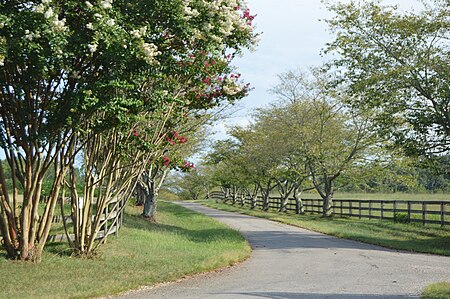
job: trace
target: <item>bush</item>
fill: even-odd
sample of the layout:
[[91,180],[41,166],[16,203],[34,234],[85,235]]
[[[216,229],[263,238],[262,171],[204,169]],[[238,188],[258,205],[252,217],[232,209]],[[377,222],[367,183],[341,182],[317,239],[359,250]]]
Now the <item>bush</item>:
[[408,223],[408,214],[406,213],[395,213],[394,216],[394,222],[401,223]]

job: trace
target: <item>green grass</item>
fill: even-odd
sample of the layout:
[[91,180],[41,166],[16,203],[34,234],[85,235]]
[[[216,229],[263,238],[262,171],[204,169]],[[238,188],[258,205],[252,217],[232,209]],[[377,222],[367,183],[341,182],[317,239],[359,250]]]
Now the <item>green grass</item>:
[[245,214],[268,219],[312,230],[341,238],[350,239],[395,249],[450,256],[450,227],[442,228],[436,225],[428,225],[395,223],[391,221],[371,220],[361,220],[350,218],[324,218],[318,215],[297,215],[289,213],[268,212],[264,212],[260,210],[251,210],[246,207],[232,206],[228,204],[218,203],[211,201],[201,202],[208,206],[228,211],[239,212]]
[[0,298],[80,298],[104,296],[118,293],[145,285],[153,285],[160,282],[171,281],[187,276],[227,266],[243,260],[249,256],[251,249],[243,237],[237,232],[205,216],[185,209],[175,204],[161,202],[158,211],[158,225],[143,220],[139,215],[141,210],[132,207],[128,208],[124,218],[124,226],[117,237],[110,237],[97,257],[88,259],[70,257],[66,243],[52,244],[47,248],[42,263],[36,264],[4,260],[4,252],[0,252],[0,272],[2,276],[0,282]]
[[450,298],[450,282],[440,282],[442,283],[438,283],[432,284],[425,288],[423,292],[422,297],[424,299],[446,299]]

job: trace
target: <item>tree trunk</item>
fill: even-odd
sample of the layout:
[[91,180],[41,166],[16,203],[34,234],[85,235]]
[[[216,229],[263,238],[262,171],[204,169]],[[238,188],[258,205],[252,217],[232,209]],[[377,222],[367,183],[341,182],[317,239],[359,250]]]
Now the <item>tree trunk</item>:
[[229,188],[221,187],[223,194],[223,202],[225,203],[229,200],[228,196],[229,198],[229,192],[230,194]]
[[160,167],[156,167],[149,170],[145,176],[140,179],[146,180],[146,188],[143,188],[144,193],[146,193],[143,212],[143,217],[153,222],[157,222],[156,216],[157,208],[157,203],[159,191],[161,187],[169,172],[169,169],[166,168],[162,169]]
[[270,191],[264,191],[263,194],[263,205],[262,210],[264,211],[268,211],[269,209],[269,205],[270,201],[269,203],[270,197],[269,199]]
[[143,206],[145,202],[146,198],[146,196],[142,186],[138,183],[136,186],[135,192],[136,196],[136,206]]
[[296,214],[304,214],[304,206],[301,198],[300,197],[301,192],[299,192],[299,188],[297,186],[294,190],[294,197],[296,204]]
[[332,180],[327,180],[326,184],[325,185],[325,195],[323,198],[323,217],[331,217],[332,215],[333,194],[334,192],[332,184]]
[[232,201],[232,205],[235,205],[237,198],[237,188],[235,185],[233,188]]
[[280,202],[281,200],[280,205],[279,212],[287,212],[287,205],[288,199],[288,195],[284,195],[280,197]]
[[150,192],[147,196],[144,204],[143,217],[153,222],[156,222],[157,201],[157,196],[158,194],[154,192]]

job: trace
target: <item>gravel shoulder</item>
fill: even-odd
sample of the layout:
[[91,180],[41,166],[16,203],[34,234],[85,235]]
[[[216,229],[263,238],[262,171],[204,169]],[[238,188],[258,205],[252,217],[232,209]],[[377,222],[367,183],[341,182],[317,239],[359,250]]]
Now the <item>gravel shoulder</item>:
[[128,293],[116,298],[309,298],[313,299],[324,298],[393,298],[420,298],[421,290],[430,283],[450,280],[450,257],[400,252],[372,245],[337,238],[260,218],[217,210],[194,203],[181,202],[180,205],[212,217],[239,231],[247,238],[254,250],[250,259],[243,263],[222,271],[201,275],[188,279]]

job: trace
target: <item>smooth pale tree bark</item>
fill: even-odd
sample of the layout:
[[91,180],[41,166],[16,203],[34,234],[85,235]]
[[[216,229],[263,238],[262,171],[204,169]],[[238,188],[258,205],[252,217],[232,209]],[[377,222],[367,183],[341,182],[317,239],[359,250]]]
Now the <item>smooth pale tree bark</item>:
[[[11,172],[13,191],[10,197],[6,183],[5,170],[0,164],[0,227],[5,248],[9,258],[14,259],[29,260],[35,262],[41,261],[42,253],[48,237],[61,187],[71,159],[70,153],[74,148],[76,140],[75,135],[66,134],[66,137],[56,138],[55,143],[49,143],[45,150],[36,142],[22,142],[23,155],[12,151],[5,151],[6,156]],[[44,177],[47,171],[54,171],[54,177],[51,190],[42,213],[39,208]],[[19,209],[18,188],[19,183],[23,188],[23,201]],[[9,147],[13,148],[12,140],[10,135]]]
[[293,194],[296,205],[296,214],[304,214],[304,207],[303,202],[300,196],[301,194],[301,193],[300,189],[298,185],[297,185],[294,187]]
[[238,190],[237,186],[233,186],[232,188],[232,192],[231,197],[232,195],[231,201],[232,199],[232,205],[234,205],[236,203],[238,195]]
[[143,217],[153,222],[157,221],[156,215],[157,213],[157,202],[160,189],[170,170],[170,169],[166,167],[162,167],[158,165],[153,165],[142,174],[138,182],[139,185],[145,196],[145,199],[143,213]]
[[280,196],[281,203],[280,204],[279,212],[287,212],[287,206],[289,197],[294,189],[295,187],[295,183],[288,180],[283,181],[277,180],[277,185]]
[[311,171],[313,178],[313,183],[317,191],[320,195],[323,201],[322,208],[322,217],[328,217],[332,216],[333,197],[334,193],[333,186],[333,181],[339,176],[337,175],[329,176],[324,174],[322,178],[322,182],[319,182],[314,171]]
[[275,184],[272,180],[268,180],[265,185],[262,185],[262,183],[258,183],[259,188],[261,192],[262,196],[263,203],[262,210],[265,211],[269,210],[270,206],[270,194],[272,190],[276,187],[276,182]]
[[258,184],[254,184],[254,185],[253,189],[247,189],[247,194],[249,197],[251,202],[250,204],[250,208],[253,209],[256,207],[258,196],[258,192],[260,188]]

